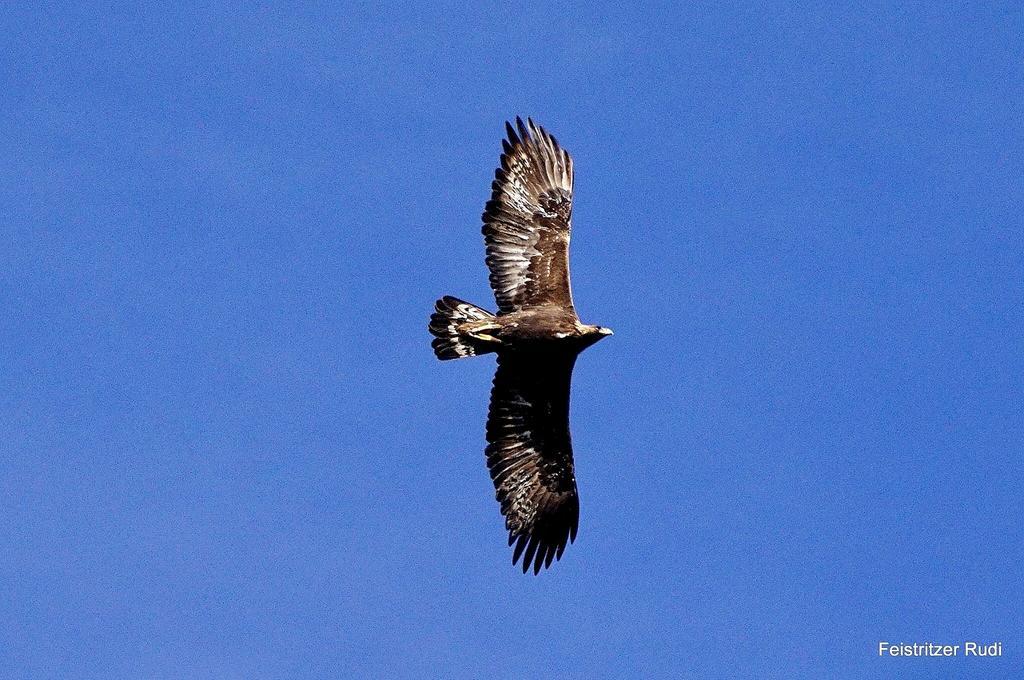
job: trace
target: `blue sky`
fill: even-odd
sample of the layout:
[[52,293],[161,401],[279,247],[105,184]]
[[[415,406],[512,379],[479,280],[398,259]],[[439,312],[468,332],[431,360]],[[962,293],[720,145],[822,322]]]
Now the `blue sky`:
[[[1018,3],[878,3],[834,5],[714,3],[648,5],[290,5],[120,6],[4,7],[0,110],[0,306],[0,676],[101,678],[492,677],[999,677],[1024,665],[1022,481],[1024,109],[1024,13]],[[556,567],[536,578],[514,570],[481,450],[493,359],[438,363],[425,327],[434,298],[449,293],[492,308],[479,229],[506,118],[533,115],[573,153],[576,167],[572,284],[582,318],[616,330],[578,361],[571,414],[582,509],[580,535]],[[1003,659],[878,659],[877,642],[1003,641]]]

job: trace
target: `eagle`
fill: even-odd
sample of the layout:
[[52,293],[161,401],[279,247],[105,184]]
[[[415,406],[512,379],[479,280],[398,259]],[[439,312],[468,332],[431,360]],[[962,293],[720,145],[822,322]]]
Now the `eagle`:
[[497,304],[497,314],[448,295],[437,300],[428,325],[436,358],[446,360],[496,353],[497,361],[486,428],[486,459],[513,550],[513,566],[522,558],[523,573],[549,567],[577,537],[579,507],[569,426],[570,383],[576,358],[583,350],[613,333],[609,328],[581,323],[573,304],[568,261],[573,195],[573,160],[552,135],[528,118],[525,124],[517,116],[515,128],[506,121],[507,137],[482,219],[489,279]]

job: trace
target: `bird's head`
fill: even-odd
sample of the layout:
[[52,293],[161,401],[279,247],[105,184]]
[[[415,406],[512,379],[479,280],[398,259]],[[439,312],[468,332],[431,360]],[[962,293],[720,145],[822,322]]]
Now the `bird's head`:
[[585,346],[589,346],[608,336],[613,335],[613,331],[609,328],[593,325],[582,326],[582,337],[585,343]]

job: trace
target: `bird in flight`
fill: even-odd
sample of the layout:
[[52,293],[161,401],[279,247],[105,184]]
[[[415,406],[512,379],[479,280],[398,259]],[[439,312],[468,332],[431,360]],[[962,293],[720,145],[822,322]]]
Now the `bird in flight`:
[[525,124],[517,116],[515,128],[506,122],[507,137],[482,219],[489,279],[497,302],[497,315],[449,295],[437,300],[429,325],[435,355],[442,361],[496,352],[497,360],[486,430],[486,460],[509,535],[509,546],[514,544],[513,565],[522,557],[522,572],[549,567],[577,535],[579,508],[568,419],[571,375],[578,354],[613,332],[608,328],[580,323],[571,295],[568,256],[572,214],[573,161],[553,136],[529,119]]

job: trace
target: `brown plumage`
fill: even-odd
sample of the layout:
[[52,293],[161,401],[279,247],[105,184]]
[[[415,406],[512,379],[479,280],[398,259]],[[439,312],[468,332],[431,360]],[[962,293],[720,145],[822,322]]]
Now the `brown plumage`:
[[516,119],[516,128],[506,122],[507,138],[483,216],[487,266],[498,307],[497,315],[447,295],[437,301],[429,326],[436,355],[443,360],[496,352],[498,357],[487,424],[487,462],[514,550],[513,564],[523,558],[523,572],[549,566],[577,536],[579,509],[568,420],[571,376],[576,357],[587,347],[611,333],[610,329],[581,324],[574,308],[569,279],[568,250],[571,228],[573,176],[572,158],[543,127]]

